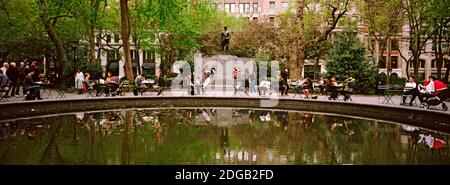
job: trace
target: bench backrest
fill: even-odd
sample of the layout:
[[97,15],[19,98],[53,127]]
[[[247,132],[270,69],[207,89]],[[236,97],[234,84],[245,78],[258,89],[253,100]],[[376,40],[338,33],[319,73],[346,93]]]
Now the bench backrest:
[[377,88],[379,90],[387,90],[391,88],[391,86],[387,85],[378,85]]

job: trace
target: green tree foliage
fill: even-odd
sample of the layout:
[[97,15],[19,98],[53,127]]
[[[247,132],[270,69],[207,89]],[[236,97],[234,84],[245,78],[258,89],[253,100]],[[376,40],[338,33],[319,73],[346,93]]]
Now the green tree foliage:
[[351,28],[347,27],[343,32],[337,34],[335,39],[333,41],[333,47],[331,53],[326,62],[326,66],[327,72],[326,77],[337,76],[338,80],[342,81],[351,76],[356,76],[357,80],[356,85],[356,91],[365,94],[373,92],[375,85],[375,80],[377,72],[377,67],[369,62],[365,57],[366,50],[356,36],[356,35]]

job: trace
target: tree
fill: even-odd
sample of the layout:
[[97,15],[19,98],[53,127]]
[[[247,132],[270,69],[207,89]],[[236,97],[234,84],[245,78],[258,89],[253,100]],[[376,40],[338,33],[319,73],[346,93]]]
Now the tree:
[[40,58],[44,55],[44,51],[49,51],[50,45],[45,37],[42,33],[45,31],[41,24],[40,20],[36,21],[36,15],[34,7],[34,0],[22,1],[0,1],[0,26],[0,37],[0,63],[14,61],[22,61],[26,59]]
[[[294,33],[292,39],[293,47],[292,47],[295,51],[291,53],[290,62],[291,78],[298,78],[304,66],[305,56],[306,51],[308,50],[307,46],[313,46],[327,40],[332,31],[337,27],[340,19],[347,13],[349,6],[350,0],[339,0],[317,1],[312,1],[298,0],[296,5],[296,13],[292,23]],[[320,27],[316,27],[319,31],[314,32],[315,34],[306,33],[305,30],[306,25],[304,21],[307,16],[316,16],[316,18],[321,18],[322,23],[325,22]],[[305,14],[305,7],[308,11]],[[316,11],[309,11],[314,10]]]
[[368,61],[365,57],[366,50],[362,43],[358,39],[355,34],[349,26],[342,32],[337,34],[333,42],[332,50],[325,64],[327,72],[326,76],[330,77],[332,76],[336,76],[338,80],[342,81],[351,76],[357,76],[356,88],[356,92],[363,93],[370,93],[374,90],[375,84],[375,79],[377,72],[377,67],[373,64]]
[[132,65],[130,49],[130,22],[128,4],[128,0],[120,0],[121,20],[121,32],[123,43],[123,47],[125,62],[126,76],[128,80],[133,80],[134,78],[132,69]]
[[[171,65],[175,60],[183,59],[188,55],[192,55],[192,52],[201,48],[198,38],[210,28],[214,23],[218,12],[211,6],[211,2],[207,0],[199,0],[195,1],[187,0],[157,0],[153,1],[146,1],[145,7],[140,8],[139,13],[144,20],[140,19],[141,22],[145,22],[146,27],[140,31],[135,33],[142,36],[140,36],[140,43],[143,49],[149,49],[156,50],[161,56],[161,68],[165,69],[168,74]],[[151,19],[145,20],[146,17]]]
[[98,17],[100,2],[100,0],[91,0],[90,2],[88,14],[90,16],[86,17],[88,18],[89,29],[88,27],[89,35],[88,33],[89,49],[89,61],[92,65],[93,64],[96,62],[96,58],[95,47],[96,47],[95,42],[95,30],[96,26],[98,23]]
[[[450,21],[449,23],[450,15],[450,11],[448,10],[450,2],[450,0],[432,0],[426,10],[427,18],[427,23],[432,27],[436,29],[436,31],[432,38],[433,42],[433,49],[435,57],[435,64],[437,69],[437,73],[436,75],[439,80],[442,76],[442,68],[445,61],[444,58],[446,58],[445,55],[449,56],[450,49],[448,45],[450,41]],[[447,67],[446,75],[443,80],[448,83],[448,73],[449,67]],[[443,45],[448,44],[445,46]]]
[[59,19],[66,18],[71,18],[75,16],[73,11],[72,6],[74,2],[68,1],[63,3],[57,2],[50,0],[39,0],[38,4],[39,6],[39,16],[42,23],[52,43],[56,50],[57,56],[59,62],[59,66],[58,73],[61,81],[64,76],[64,67],[68,62],[67,53],[63,42],[59,36],[57,32],[56,25]]
[[[371,38],[375,39],[376,43],[378,43],[378,50],[375,48],[370,48],[371,55],[376,55],[376,61],[378,61],[386,64],[387,72],[387,83],[389,83],[392,66],[391,65],[392,61],[391,60],[392,38],[396,36],[398,32],[399,25],[401,25],[403,20],[403,9],[401,0],[389,0],[383,1],[371,0],[367,0],[363,5],[363,17],[368,27],[369,40],[369,44],[372,44]],[[387,48],[387,56],[385,59],[383,56],[386,50]]]
[[[418,76],[420,55],[423,53],[423,49],[426,45],[429,40],[439,31],[439,26],[432,25],[432,22],[428,21],[429,11],[433,1],[409,0],[405,0],[403,6],[405,10],[410,30],[409,33],[409,37],[405,38],[406,42],[409,42],[409,50],[412,54],[407,58],[403,52],[399,52],[400,55],[407,64],[406,71],[409,77],[409,65],[411,61],[413,63],[414,71],[414,75],[417,79]],[[447,25],[450,21],[450,17],[446,17],[441,23],[441,25]],[[444,12],[449,11],[444,8]],[[441,5],[448,8],[448,3],[447,6]],[[437,9],[441,8],[435,7]]]

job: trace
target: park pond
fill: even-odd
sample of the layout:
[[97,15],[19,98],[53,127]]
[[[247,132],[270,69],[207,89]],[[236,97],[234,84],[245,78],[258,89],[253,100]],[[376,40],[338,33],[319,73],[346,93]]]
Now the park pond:
[[95,165],[146,164],[167,165],[182,164],[357,164],[450,164],[448,141],[448,134],[396,123],[337,115],[318,113],[276,110],[223,108],[185,108],[181,109],[171,108],[167,109],[133,109],[66,114],[4,121],[0,123],[0,164],[91,164]]

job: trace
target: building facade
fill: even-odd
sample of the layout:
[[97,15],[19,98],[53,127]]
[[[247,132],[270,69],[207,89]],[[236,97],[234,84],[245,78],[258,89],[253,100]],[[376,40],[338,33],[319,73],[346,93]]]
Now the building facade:
[[[106,32],[102,34],[101,41],[97,34],[95,38],[95,43],[97,43],[96,49],[96,58],[100,61],[105,73],[110,71],[117,75],[121,78],[125,76],[125,60],[122,45],[123,41],[119,34],[110,32]],[[158,67],[161,62],[161,57],[153,50],[145,50],[141,49],[137,50],[135,44],[130,37],[130,45],[132,64],[134,76],[138,75],[142,73],[153,73]]]

